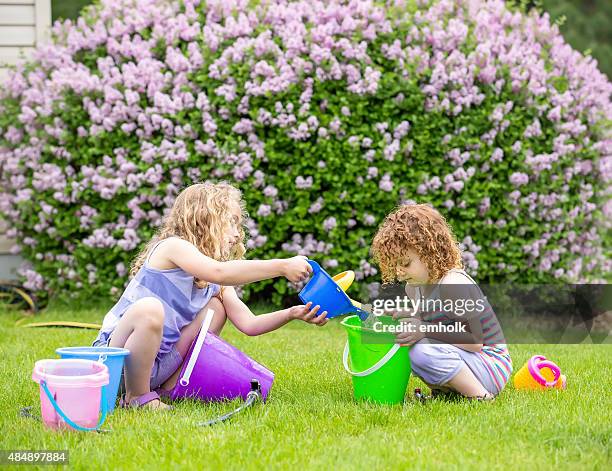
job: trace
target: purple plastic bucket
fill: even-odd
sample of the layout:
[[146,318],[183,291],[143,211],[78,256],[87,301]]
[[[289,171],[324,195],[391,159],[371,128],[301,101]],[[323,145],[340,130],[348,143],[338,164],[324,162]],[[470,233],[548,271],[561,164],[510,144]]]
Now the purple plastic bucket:
[[274,374],[264,366],[255,361],[235,347],[208,331],[214,311],[209,310],[198,336],[192,344],[184,362],[176,385],[170,393],[170,398],[174,400],[182,398],[194,398],[209,402],[214,401],[231,400],[241,396],[245,401],[251,388],[251,380],[259,380],[263,400],[265,401],[272,386]]

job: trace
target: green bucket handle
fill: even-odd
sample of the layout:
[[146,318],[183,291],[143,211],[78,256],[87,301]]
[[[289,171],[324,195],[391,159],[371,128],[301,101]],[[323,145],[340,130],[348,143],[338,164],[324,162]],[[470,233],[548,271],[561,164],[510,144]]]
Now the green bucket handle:
[[348,363],[349,355],[349,344],[347,340],[344,348],[343,357],[343,362],[345,370],[350,374],[354,376],[362,377],[367,376],[377,371],[389,361],[395,354],[399,350],[400,346],[399,344],[394,344],[390,349],[380,360],[370,367],[363,371],[359,372],[352,371]]

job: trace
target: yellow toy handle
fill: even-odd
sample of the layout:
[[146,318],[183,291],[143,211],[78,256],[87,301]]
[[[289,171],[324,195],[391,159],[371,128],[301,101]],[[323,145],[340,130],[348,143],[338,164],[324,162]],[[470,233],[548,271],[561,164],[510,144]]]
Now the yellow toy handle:
[[340,273],[332,277],[333,279],[344,292],[346,292],[352,284],[355,278],[355,274],[353,270],[349,270]]
[[[347,291],[352,284],[355,278],[355,274],[353,270],[349,270],[339,273],[332,277],[338,286],[345,292]],[[362,303],[354,300],[349,297],[349,299],[354,306],[360,309],[362,308]]]

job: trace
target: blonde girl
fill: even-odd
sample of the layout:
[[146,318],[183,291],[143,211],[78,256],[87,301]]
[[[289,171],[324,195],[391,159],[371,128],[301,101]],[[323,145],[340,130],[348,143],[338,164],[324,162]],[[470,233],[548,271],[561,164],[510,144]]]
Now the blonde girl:
[[267,260],[243,260],[245,207],[239,190],[227,183],[205,183],[190,185],[179,194],[156,236],[146,244],[134,261],[131,271],[133,277],[119,300],[105,317],[94,346],[125,347],[131,352],[127,358],[124,373],[125,395],[120,405],[135,407],[167,408],[155,390],[160,387],[165,390],[173,388],[188,350],[199,330],[206,312],[211,308],[215,313],[209,331],[219,334],[228,318],[239,330],[248,335],[259,335],[279,328],[295,318],[321,326],[326,323],[325,312],[318,314],[319,306],[297,306],[261,315],[255,316],[237,295],[234,286],[281,276],[286,277],[291,282],[300,282],[310,276],[311,268],[304,257]]

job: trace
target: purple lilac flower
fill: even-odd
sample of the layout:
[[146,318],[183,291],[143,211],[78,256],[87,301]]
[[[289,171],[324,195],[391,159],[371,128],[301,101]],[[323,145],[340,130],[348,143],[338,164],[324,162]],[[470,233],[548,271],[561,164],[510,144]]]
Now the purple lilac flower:
[[266,204],[261,204],[258,209],[257,211],[257,215],[263,217],[269,216],[272,212],[271,210],[271,206]]
[[365,214],[363,220],[365,225],[370,226],[374,225],[376,221],[375,217],[373,215],[369,214]]
[[382,178],[379,183],[379,188],[383,191],[387,192],[391,192],[393,189],[394,185],[392,181],[389,173],[386,173]]
[[527,184],[529,180],[529,176],[524,173],[518,172],[514,172],[509,178],[510,183],[511,183],[515,186],[521,186]]
[[323,222],[323,226],[324,230],[329,231],[330,231],[336,227],[337,226],[337,222],[335,218],[333,217],[329,217]]
[[296,177],[295,184],[298,189],[307,189],[311,187],[312,187],[313,182],[313,178],[312,176],[308,176],[305,178],[301,176],[297,176],[299,177]]

